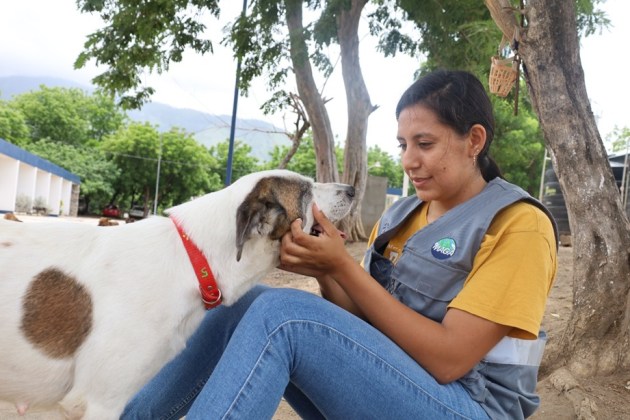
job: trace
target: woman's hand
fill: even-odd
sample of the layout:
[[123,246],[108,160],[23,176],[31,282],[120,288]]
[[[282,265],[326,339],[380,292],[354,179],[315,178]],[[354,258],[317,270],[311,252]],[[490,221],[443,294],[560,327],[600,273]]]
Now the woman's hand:
[[311,235],[302,231],[302,219],[297,219],[291,225],[291,231],[284,235],[281,242],[280,259],[281,263],[278,268],[299,274],[316,277],[321,277],[327,275],[334,275],[342,265],[354,260],[346,250],[343,233],[338,230],[319,209],[316,204],[313,204],[313,215],[316,223],[320,225],[322,230],[318,237]]

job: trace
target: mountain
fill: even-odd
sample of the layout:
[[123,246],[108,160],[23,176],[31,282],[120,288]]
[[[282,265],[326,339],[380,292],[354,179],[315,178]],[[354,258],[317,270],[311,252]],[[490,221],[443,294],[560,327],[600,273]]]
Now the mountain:
[[0,77],[0,99],[7,100],[12,98],[10,97],[23,93],[39,90],[40,85],[44,85],[50,87],[77,88],[81,89],[90,93],[94,91],[93,87],[86,86],[79,83],[64,79],[49,77],[38,77],[16,76],[9,76],[5,77]]
[[[214,115],[191,109],[178,108],[162,103],[152,102],[144,105],[141,110],[126,111],[132,121],[147,122],[157,127],[161,131],[167,131],[173,127],[178,127],[193,135],[198,142],[208,147],[229,139],[230,135],[231,115]],[[275,146],[289,145],[290,141],[282,131],[269,122],[255,119],[237,119],[234,139],[249,145],[252,149],[251,155],[257,158],[262,162],[269,160],[269,155]],[[0,76],[0,99],[7,100],[18,94],[39,90],[41,85],[49,87],[77,88],[89,93],[93,92],[95,88],[64,79],[48,77]]]
[[[191,109],[177,108],[161,103],[148,103],[140,110],[127,111],[127,115],[133,120],[146,122],[158,126],[158,129],[166,131],[172,127],[181,127],[194,136],[197,141],[208,147],[224,141],[230,137],[231,115],[214,115]],[[290,141],[281,130],[270,123],[261,120],[251,119],[237,119],[235,134],[234,136],[236,140],[247,144],[253,148],[251,154],[261,161],[269,161],[269,154],[275,146],[290,145]]]

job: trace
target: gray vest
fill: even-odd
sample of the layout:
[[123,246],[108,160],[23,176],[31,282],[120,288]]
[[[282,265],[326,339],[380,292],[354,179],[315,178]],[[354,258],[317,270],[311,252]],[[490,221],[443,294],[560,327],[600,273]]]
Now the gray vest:
[[[557,240],[559,235],[553,218],[546,208],[522,189],[499,178],[494,178],[480,194],[450,210],[435,221],[412,235],[406,243],[396,265],[382,255],[386,245],[402,225],[420,205],[421,201],[415,196],[396,201],[385,213],[379,223],[378,235],[364,256],[364,268],[398,300],[418,312],[437,322],[441,322],[445,315],[447,306],[460,291],[472,267],[474,259],[489,225],[500,210],[518,201],[526,201],[542,209],[552,222]],[[520,419],[531,415],[539,405],[539,399],[535,392],[538,371],[546,337],[542,331],[538,340],[524,340],[506,337],[499,342],[484,359],[459,381],[482,406],[492,419]]]

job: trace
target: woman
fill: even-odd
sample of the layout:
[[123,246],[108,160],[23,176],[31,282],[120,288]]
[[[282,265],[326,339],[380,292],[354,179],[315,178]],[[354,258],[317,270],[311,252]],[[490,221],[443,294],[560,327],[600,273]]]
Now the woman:
[[491,104],[480,82],[468,72],[438,71],[417,80],[401,97],[396,112],[402,165],[416,191],[416,196],[398,201],[386,211],[371,235],[362,266],[347,253],[341,234],[315,206],[313,211],[324,232],[316,237],[302,233],[298,219],[282,240],[281,269],[317,277],[324,299],[301,291],[256,287],[233,307],[211,310],[186,349],[129,403],[124,416],[146,418],[271,418],[282,395],[303,418],[367,419],[372,418],[505,418],[516,419],[530,416],[539,404],[535,391],[537,372],[544,345],[544,334],[538,332],[555,272],[557,243],[553,220],[545,208],[521,189],[504,181],[488,153],[495,132]]

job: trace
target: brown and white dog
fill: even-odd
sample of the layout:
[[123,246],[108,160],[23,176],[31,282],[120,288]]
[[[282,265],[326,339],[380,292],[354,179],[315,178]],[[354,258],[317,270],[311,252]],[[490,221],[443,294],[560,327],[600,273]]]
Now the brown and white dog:
[[[297,217],[302,218],[305,232],[313,227],[312,202],[316,203],[333,222],[349,213],[355,190],[347,185],[330,183],[322,184],[292,172],[276,170],[250,174],[224,189],[174,207],[167,212],[170,217],[155,217],[110,229],[78,223],[11,223],[0,220],[0,399],[14,403],[19,413],[24,413],[28,407],[51,407],[59,405],[67,418],[117,419],[127,401],[169,360],[184,348],[185,342],[199,324],[205,312],[199,285],[210,270],[218,287],[205,300],[221,300],[226,305],[232,304],[279,263],[279,240]],[[191,263],[190,248],[205,257],[210,267]]]

